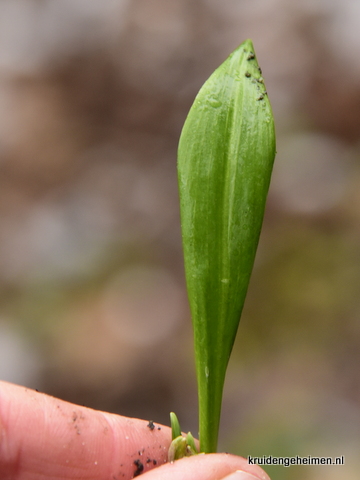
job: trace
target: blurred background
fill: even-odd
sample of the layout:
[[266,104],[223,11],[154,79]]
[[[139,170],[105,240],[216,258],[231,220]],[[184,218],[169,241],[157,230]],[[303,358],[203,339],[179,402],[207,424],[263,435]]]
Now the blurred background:
[[213,70],[246,38],[253,38],[277,125],[278,151],[261,240],[249,292],[225,386],[220,449],[244,455],[345,456],[345,467],[267,467],[274,480],[359,479],[360,407],[360,3],[356,0],[261,0],[0,0],[0,379],[22,384],[79,404],[168,424],[168,411],[175,410],[184,430],[197,431],[197,403],[191,325],[184,281],[176,173],[176,149],[181,128],[196,93]]

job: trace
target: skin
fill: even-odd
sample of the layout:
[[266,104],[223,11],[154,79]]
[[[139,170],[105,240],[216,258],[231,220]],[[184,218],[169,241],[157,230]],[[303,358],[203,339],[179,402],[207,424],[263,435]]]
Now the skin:
[[268,476],[257,465],[249,465],[245,459],[233,455],[221,454],[200,455],[184,458],[173,463],[167,463],[168,450],[171,442],[171,428],[154,423],[154,428],[150,428],[149,421],[124,417],[94,410],[72,404],[29,389],[0,381],[0,471],[2,480],[60,480],[80,479],[85,480],[127,480],[141,474],[142,478],[149,480],[184,480],[220,480],[238,471],[251,473],[250,479],[269,480]]

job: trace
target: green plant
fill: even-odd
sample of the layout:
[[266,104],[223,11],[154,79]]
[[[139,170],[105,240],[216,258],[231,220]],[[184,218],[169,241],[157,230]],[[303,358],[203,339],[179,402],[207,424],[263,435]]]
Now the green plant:
[[[200,90],[187,117],[181,134],[178,152],[178,174],[182,233],[187,287],[193,323],[199,402],[199,424],[200,452],[216,452],[223,390],[226,371],[243,307],[258,244],[275,153],[275,133],[273,117],[264,83],[251,40],[245,40],[210,77]],[[186,450],[186,441],[181,441],[184,455],[192,454],[192,447]],[[172,421],[174,441],[181,434],[180,427],[175,428]]]

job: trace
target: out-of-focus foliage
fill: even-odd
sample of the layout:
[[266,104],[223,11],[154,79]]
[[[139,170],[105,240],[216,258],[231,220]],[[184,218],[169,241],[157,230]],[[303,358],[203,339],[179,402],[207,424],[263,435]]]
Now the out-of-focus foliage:
[[359,11],[357,0],[297,2],[274,0],[264,2],[165,0],[72,1],[2,0],[0,10],[0,376],[90,406],[168,422],[168,411],[176,410],[184,430],[196,430],[196,397],[190,319],[186,299],[180,234],[176,172],[176,149],[181,128],[195,95],[206,78],[244,38],[253,38],[274,110],[278,137],[278,152],[259,252],[226,384],[221,436],[224,448],[244,455],[346,455],[345,467],[272,467],[275,479],[330,480],[339,475],[348,479],[358,478],[360,409],[360,291],[360,180],[359,157],[360,122]]

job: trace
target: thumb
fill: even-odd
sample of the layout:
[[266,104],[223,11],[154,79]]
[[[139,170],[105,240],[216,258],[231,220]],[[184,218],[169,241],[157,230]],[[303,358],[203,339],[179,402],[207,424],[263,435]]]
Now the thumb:
[[221,454],[202,454],[183,458],[172,463],[168,463],[143,475],[144,480],[167,480],[171,477],[171,480],[182,480],[186,477],[186,480],[270,480],[266,473],[257,465],[249,465],[245,458],[223,453]]

